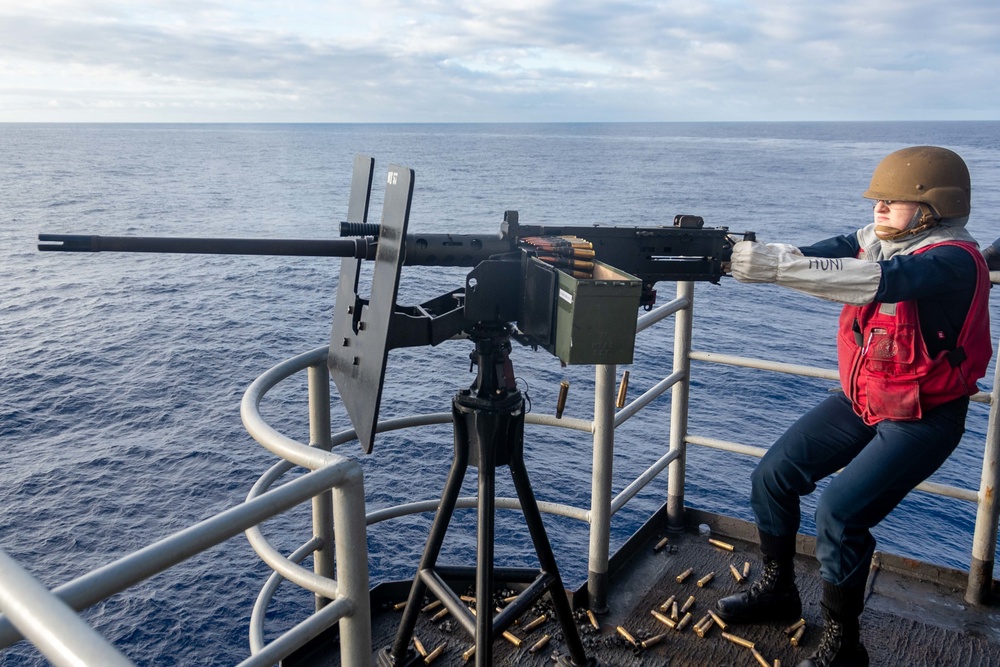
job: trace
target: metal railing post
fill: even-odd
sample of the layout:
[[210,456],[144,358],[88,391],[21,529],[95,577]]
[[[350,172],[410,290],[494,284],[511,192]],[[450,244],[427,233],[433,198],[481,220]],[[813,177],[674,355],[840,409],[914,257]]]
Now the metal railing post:
[[[332,449],[330,408],[330,383],[328,367],[325,362],[308,367],[308,385],[310,445],[328,452]],[[314,555],[314,570],[317,575],[333,579],[335,575],[335,566],[332,491],[325,491],[313,498],[312,503],[313,531],[321,543]],[[315,610],[318,611],[329,603],[329,599],[317,594],[315,598]]]
[[341,667],[372,667],[372,638],[365,503],[362,467],[357,462],[346,483],[333,489],[333,506],[337,567],[338,599],[347,599],[353,606],[353,612],[340,620]]
[[610,546],[610,533],[614,447],[614,432],[616,365],[596,365],[595,378],[595,392],[591,506],[589,522],[590,532],[588,571],[588,596],[591,609],[602,614],[607,608],[608,573]]
[[669,437],[670,452],[679,451],[675,460],[669,464],[668,470],[667,511],[669,528],[680,529],[684,524],[684,496],[686,453],[685,439],[687,432],[688,411],[690,387],[690,361],[693,309],[694,283],[689,281],[677,282],[677,299],[687,299],[690,305],[676,313],[673,355],[673,373],[681,374],[682,378],[671,389],[671,413]]
[[1000,362],[995,371],[993,386],[990,394],[991,398],[978,502],[968,583],[965,598],[967,602],[974,604],[988,604],[992,590],[992,585],[996,544],[998,533],[998,515],[1000,515],[1000,500],[997,496],[1000,484],[1000,424],[998,420],[1000,409]]

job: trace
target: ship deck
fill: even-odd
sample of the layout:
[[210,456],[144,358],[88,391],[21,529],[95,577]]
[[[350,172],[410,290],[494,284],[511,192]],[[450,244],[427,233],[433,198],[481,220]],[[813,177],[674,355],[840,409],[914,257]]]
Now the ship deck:
[[[721,629],[714,625],[701,637],[692,627],[719,598],[746,588],[762,570],[755,529],[744,521],[688,509],[686,531],[667,532],[665,514],[661,509],[611,559],[607,612],[596,616],[599,628],[594,628],[586,614],[586,587],[571,594],[581,636],[589,656],[595,656],[601,665],[620,667],[680,667],[700,665],[756,666],[762,664],[750,649],[723,638]],[[861,632],[873,666],[952,666],[970,667],[1000,665],[1000,613],[995,606],[974,606],[963,601],[966,573],[878,552],[868,582]],[[819,643],[822,625],[820,605],[821,585],[811,537],[799,536],[796,569],[807,629],[796,647],[785,632],[788,623],[730,626],[726,631],[750,641],[768,665],[794,666],[810,655]],[[494,665],[528,667],[551,665],[554,655],[566,652],[557,623],[549,609],[538,608],[524,615],[522,625],[548,610],[546,622],[527,633],[515,625],[510,631],[524,642],[519,647],[499,637],[494,646]],[[432,664],[443,665],[475,664],[462,658],[475,641],[454,622],[432,620],[433,612],[421,613],[415,633],[428,652],[444,644],[445,650]],[[382,584],[372,591],[373,645],[376,652],[392,644],[401,614],[393,604],[407,597],[409,582]],[[283,667],[335,667],[340,663],[335,634],[331,632],[282,663]],[[673,595],[681,606],[693,595],[692,620],[682,631],[670,630],[650,613]],[[639,642],[665,633],[657,645],[643,648],[630,644],[617,629],[622,628]],[[712,537],[733,546],[733,552],[713,545],[697,529],[702,523],[711,526]],[[751,563],[749,579],[737,584],[729,565],[742,571],[746,562]],[[546,633],[552,638],[542,649],[530,650]],[[676,577],[690,567],[694,572],[681,584]],[[715,576],[701,588],[696,582],[712,571]]]

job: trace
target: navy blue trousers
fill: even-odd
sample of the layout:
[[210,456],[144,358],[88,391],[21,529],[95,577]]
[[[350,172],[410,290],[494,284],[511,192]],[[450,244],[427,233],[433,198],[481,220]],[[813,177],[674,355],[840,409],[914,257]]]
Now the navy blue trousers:
[[959,443],[962,437],[969,400],[962,398],[931,410],[919,421],[884,421],[869,427],[853,411],[849,400],[840,393],[829,397],[798,420],[771,447],[752,474],[751,500],[759,531],[778,538],[793,538],[800,526],[800,497],[815,490],[816,482],[842,468],[819,497],[816,513],[817,552],[822,580],[836,586],[853,587],[865,584],[876,543],[870,531],[917,485],[939,468]]

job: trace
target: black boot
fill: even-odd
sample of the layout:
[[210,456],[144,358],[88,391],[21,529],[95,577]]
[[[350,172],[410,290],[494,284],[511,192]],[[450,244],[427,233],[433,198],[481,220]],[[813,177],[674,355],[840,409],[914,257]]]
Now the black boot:
[[798,667],[869,667],[869,656],[860,639],[860,615],[863,609],[864,593],[864,586],[848,588],[835,586],[824,581],[823,612],[825,624],[823,635],[816,651],[810,658],[799,663]]
[[757,623],[781,620],[798,620],[801,615],[801,601],[794,579],[794,568],[792,559],[782,560],[772,559],[765,556],[764,563],[764,571],[761,578],[754,582],[747,591],[720,599],[716,605],[716,611],[723,620],[733,623]]
[[840,620],[834,619],[824,607],[825,628],[819,646],[811,657],[799,663],[798,667],[869,667],[869,657],[866,649],[860,640],[859,621],[857,617],[851,617]]

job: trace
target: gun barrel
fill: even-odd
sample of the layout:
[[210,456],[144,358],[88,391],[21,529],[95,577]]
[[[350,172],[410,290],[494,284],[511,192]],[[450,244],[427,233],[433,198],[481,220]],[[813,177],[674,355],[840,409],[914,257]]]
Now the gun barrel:
[[366,237],[326,240],[292,239],[191,238],[169,237],[128,237],[89,235],[39,234],[38,249],[42,251],[86,252],[125,252],[260,255],[345,257],[364,259],[374,259],[374,243]]

